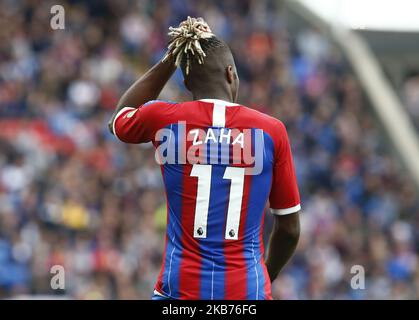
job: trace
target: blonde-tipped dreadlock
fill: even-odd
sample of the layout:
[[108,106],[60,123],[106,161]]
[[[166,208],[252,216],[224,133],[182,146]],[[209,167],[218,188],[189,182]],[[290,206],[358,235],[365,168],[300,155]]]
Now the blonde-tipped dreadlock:
[[201,18],[192,18],[188,16],[187,20],[181,22],[178,27],[170,27],[168,35],[171,39],[168,47],[168,51],[164,57],[163,62],[167,59],[170,54],[172,54],[175,60],[175,65],[179,67],[183,59],[186,62],[185,73],[188,74],[191,66],[191,61],[194,56],[199,64],[203,64],[206,55],[201,46],[200,41],[202,39],[209,39],[215,37],[207,23]]

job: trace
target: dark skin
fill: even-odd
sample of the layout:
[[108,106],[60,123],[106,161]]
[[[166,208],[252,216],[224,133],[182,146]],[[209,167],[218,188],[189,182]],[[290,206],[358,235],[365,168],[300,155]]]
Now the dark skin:
[[220,86],[216,85],[207,85],[205,87],[200,85],[193,86],[194,80],[186,78],[184,81],[185,86],[192,94],[193,100],[197,100],[206,98],[210,97],[213,99],[217,99],[232,102],[237,102],[238,84],[238,77],[234,66],[228,65],[225,69],[225,84]]
[[[218,99],[235,103],[237,101],[239,82],[235,65],[230,52],[224,56],[208,57],[205,63],[213,63],[216,67],[206,74],[196,70],[186,77],[184,82],[186,87],[192,94],[194,100],[207,98]],[[294,253],[299,237],[300,232],[299,217],[299,213],[294,213],[288,215],[278,216],[274,215],[274,224],[268,246],[266,264],[269,276],[272,282],[275,279],[280,271],[286,264]],[[137,107],[151,100],[157,99],[161,91],[176,69],[173,58],[169,56],[169,59],[164,62],[159,62],[150,69],[127,90],[122,96],[119,101],[116,109],[109,123],[109,129],[113,134],[112,125],[115,115],[124,107]]]
[[300,231],[299,212],[286,215],[275,215],[273,228],[270,237],[268,247],[267,257],[265,262],[269,276],[272,282],[274,281],[279,273],[289,260],[295,251],[300,235]]

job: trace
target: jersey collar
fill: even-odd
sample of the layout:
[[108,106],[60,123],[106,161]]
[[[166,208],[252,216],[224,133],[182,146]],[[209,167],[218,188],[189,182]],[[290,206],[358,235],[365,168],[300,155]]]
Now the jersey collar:
[[215,99],[200,99],[199,101],[210,103],[213,103],[222,104],[226,106],[238,106],[240,105],[235,103],[224,101],[225,100]]

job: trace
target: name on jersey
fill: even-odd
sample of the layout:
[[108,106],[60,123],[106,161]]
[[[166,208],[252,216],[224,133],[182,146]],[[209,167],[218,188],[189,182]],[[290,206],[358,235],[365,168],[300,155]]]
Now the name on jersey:
[[[210,143],[223,143],[235,145],[238,144],[244,149],[245,133],[237,130],[233,140],[232,135],[232,129],[226,128],[216,129],[215,133],[213,128],[208,128],[206,132],[200,129],[193,129],[188,132],[188,135],[192,135],[192,142],[194,146],[199,145],[205,143],[205,144]],[[247,129],[247,133],[251,133],[249,129]]]
[[211,164],[236,165],[248,168],[253,172],[248,174],[258,174],[262,171],[264,152],[264,137],[263,130],[259,129],[252,129],[218,128],[213,127],[205,128],[192,128],[184,122],[180,122],[158,130],[155,138],[156,144],[156,161],[160,164]]

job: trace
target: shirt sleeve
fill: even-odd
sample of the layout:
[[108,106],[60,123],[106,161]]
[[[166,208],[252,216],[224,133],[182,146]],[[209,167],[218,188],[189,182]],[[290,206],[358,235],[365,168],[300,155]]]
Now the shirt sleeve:
[[166,104],[165,102],[156,100],[148,102],[137,108],[129,107],[125,107],[120,110],[115,117],[113,123],[113,131],[116,137],[123,142],[136,144],[141,143],[145,143],[153,140],[157,123],[162,119]]
[[300,198],[292,155],[287,132],[285,127],[281,122],[278,127],[277,132],[278,142],[276,146],[275,162],[273,169],[273,177],[271,190],[269,199],[270,201],[271,213],[279,215],[285,215],[297,212],[301,209]]

